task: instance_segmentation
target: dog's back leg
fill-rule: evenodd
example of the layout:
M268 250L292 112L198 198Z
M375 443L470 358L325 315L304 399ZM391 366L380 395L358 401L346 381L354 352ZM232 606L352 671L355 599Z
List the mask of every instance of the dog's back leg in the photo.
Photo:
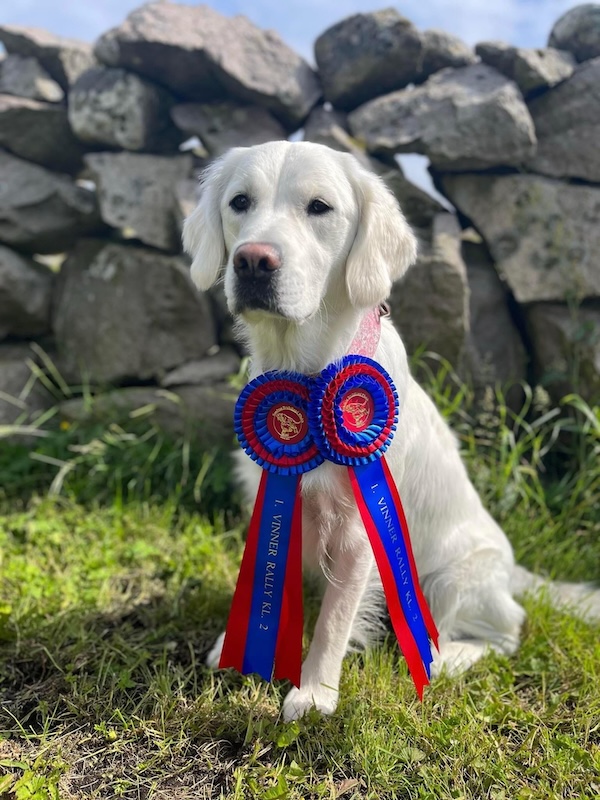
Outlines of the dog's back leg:
M439 652L434 652L432 675L438 675L443 671L455 675L463 673L490 650L509 655L515 652L519 643L520 629L525 616L524 610L512 597L509 572L498 568L499 555L491 551L479 551L460 563L447 565L444 570L426 577L423 582L424 593L427 597L440 634Z

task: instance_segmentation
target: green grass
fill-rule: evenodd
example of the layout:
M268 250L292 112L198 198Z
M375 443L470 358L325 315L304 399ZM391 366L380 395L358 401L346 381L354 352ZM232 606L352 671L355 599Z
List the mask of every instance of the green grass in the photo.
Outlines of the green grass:
M0 799L47 800L58 798L433 798L600 798L600 629L549 608L542 598L529 599L522 646L515 658L489 656L460 680L440 679L427 689L424 703L417 702L407 671L391 638L378 649L346 659L339 710L331 719L314 714L296 723L282 723L278 710L287 685L271 685L232 673L212 673L203 667L203 658L226 619L243 545L239 508L226 483L227 464L220 453L197 453L183 442L174 444L137 422L128 426L57 431L36 443L34 461L26 448L6 445L0 448L0 689ZM593 579L600 575L600 411L571 396L556 412L539 392L529 398L524 414L514 415L491 397L476 415L467 389L454 385L442 371L429 379L430 390L459 433L471 474L491 510L506 529L523 564L562 578ZM309 617L314 617L317 599L308 589ZM62 468L62 483L52 482Z

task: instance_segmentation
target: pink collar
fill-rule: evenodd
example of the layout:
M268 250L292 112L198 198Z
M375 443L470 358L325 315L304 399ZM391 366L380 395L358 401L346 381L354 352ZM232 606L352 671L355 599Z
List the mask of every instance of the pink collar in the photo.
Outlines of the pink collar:
M389 307L385 303L372 309L366 313L362 320L358 330L349 348L348 353L366 356L366 357L373 358L379 343L381 332L381 316L389 316Z

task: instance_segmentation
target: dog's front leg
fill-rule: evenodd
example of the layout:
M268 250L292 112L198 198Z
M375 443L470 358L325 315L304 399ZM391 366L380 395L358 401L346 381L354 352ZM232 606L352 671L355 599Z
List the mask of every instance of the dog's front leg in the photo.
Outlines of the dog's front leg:
M352 523L352 532L347 529L339 532L341 545L337 542L327 570L328 582L310 648L302 668L300 688L293 688L287 695L283 704L283 713L285 720L292 720L300 717L313 707L326 714L332 714L337 707L339 684L342 662L350 640L353 626L374 565L372 553L363 527L357 515L356 521Z

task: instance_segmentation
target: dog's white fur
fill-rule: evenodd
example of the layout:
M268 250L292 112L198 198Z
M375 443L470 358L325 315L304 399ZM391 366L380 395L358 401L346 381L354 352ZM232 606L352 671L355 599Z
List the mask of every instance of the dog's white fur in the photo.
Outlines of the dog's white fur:
M208 290L224 272L225 291L231 313L237 316L252 353L252 377L273 368L315 373L347 352L365 311L386 300L392 285L416 259L417 243L393 196L376 176L363 169L353 157L316 144L276 142L254 147L234 149L207 170L199 205L184 225L184 245L193 258L192 277L199 289ZM523 590L533 585L533 576L516 567L507 537L484 508L467 475L455 438L428 397L410 375L404 344L390 322L383 319L379 346L374 356L393 377L400 399L400 423L386 456L404 504L421 582L440 633L440 648L433 665L434 675L444 668L455 674L468 668L490 648L507 655L517 650L524 611L512 596L515 588ZM345 468L326 463L302 477L304 507L303 530L306 567L323 572L327 581L320 613L302 672L301 688L290 690L284 702L284 718L295 719L313 706L328 714L336 709L342 659L352 642L366 644L380 625L382 594L371 549L354 502ZM283 264L277 275L277 308L274 312L240 309L232 257L239 244L267 242L280 248ZM243 455L237 466L250 502L255 497L261 469ZM332 211L321 216L308 215L307 208L316 197L331 206ZM251 206L240 214L228 203L240 192L251 198ZM218 664L222 636L207 659L211 666Z

